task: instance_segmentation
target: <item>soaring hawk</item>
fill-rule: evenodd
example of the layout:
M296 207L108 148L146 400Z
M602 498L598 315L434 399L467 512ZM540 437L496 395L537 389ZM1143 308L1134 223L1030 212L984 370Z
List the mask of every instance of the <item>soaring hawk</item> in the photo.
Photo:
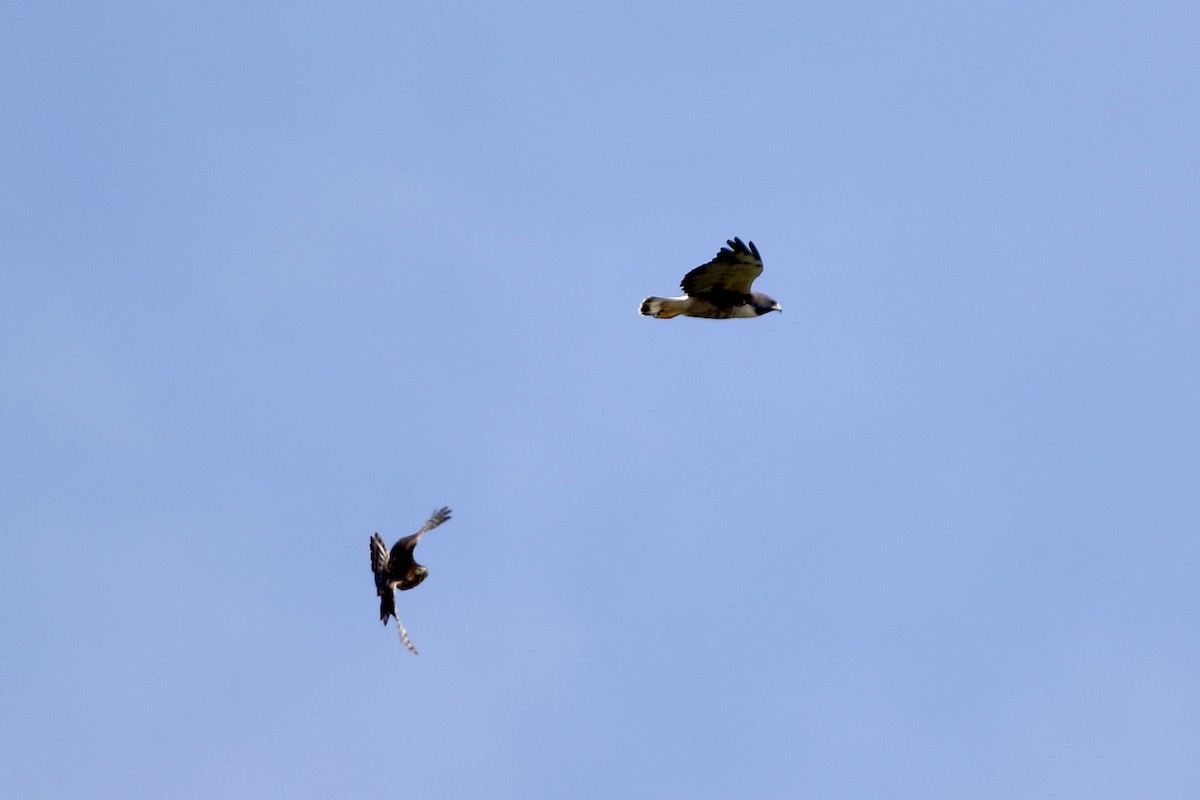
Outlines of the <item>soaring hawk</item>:
M419 531L396 542L389 552L383 539L376 532L370 539L371 566L380 603L380 617L385 626L390 616L395 618L398 632L405 646L416 656L417 652L395 611L394 589L408 590L417 586L427 577L428 571L426 567L417 563L412 552L424 534L450 519L452 511L447 507L443 507L432 514Z
M710 262L697 267L686 274L680 284L686 296L674 298L648 297L641 303L640 314L665 319L681 315L714 319L741 318L754 318L772 311L782 311L781 305L765 294L751 290L752 282L763 272L763 262L753 242L746 244L736 237L728 242Z

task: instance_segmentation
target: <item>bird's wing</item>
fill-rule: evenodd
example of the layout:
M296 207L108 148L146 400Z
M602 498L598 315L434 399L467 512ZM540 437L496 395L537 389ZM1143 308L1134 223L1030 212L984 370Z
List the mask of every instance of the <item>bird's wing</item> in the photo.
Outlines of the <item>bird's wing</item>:
M401 640L408 650L415 655L419 655L408 634L398 616L395 616L396 627Z
M746 244L736 237L728 242L710 262L697 267L686 274L681 283L683 291L691 297L702 297L706 295L731 293L748 294L752 283L763 272L763 263L753 242Z
M381 594L387 589L390 557L385 543L378 533L374 533L370 540L371 566L377 589L377 594Z
M451 518L451 509L448 507L443 507L434 511L431 516L425 523L417 535L427 532L447 521Z
M423 535L451 518L451 511L447 506L434 511L432 515L416 533L403 538L396 542L391 551L392 571L397 572L397 565L403 560L411 563L413 550Z

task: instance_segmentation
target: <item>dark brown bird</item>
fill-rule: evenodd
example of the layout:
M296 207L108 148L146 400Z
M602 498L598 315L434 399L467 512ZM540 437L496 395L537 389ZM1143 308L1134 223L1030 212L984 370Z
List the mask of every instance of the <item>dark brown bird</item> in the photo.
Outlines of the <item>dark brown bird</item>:
M389 552L384 541L377 532L370 539L371 566L378 595L381 599L380 610L381 621L386 625L390 616L394 618L402 640L411 652L418 654L395 612L395 590L409 590L420 584L428 575L428 569L414 560L414 550L423 535L451 518L451 509L443 507L432 514L419 531L396 542Z
M666 319L681 315L713 319L750 318L760 317L772 311L782 311L781 305L765 293L750 290L754 280L763 272L763 262L753 242L744 243L736 236L710 261L691 270L684 277L680 285L686 295L674 298L646 297L639 310L642 315Z

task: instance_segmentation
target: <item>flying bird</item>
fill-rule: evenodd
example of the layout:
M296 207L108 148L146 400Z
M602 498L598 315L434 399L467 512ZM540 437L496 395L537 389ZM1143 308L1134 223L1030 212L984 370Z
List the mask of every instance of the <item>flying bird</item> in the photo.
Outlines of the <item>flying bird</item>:
M451 509L443 507L432 514L419 531L396 542L389 552L384 541L377 532L370 539L371 566L380 603L380 618L385 626L390 616L395 619L398 632L403 643L414 655L418 654L395 611L395 590L409 590L420 584L427 577L428 569L415 561L413 551L423 535L451 518Z
M763 262L753 242L746 244L735 237L709 262L693 269L684 276L681 286L686 295L675 298L647 297L642 303L640 310L642 315L666 319L681 315L714 319L741 318L754 318L772 311L782 311L781 306L771 296L751 290L752 283L763 272Z

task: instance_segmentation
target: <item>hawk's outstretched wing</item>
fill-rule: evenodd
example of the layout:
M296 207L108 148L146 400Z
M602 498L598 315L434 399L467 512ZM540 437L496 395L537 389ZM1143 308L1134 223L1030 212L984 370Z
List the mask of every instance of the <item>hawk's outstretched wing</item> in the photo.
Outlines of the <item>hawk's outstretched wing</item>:
M752 283L763 272L763 263L753 242L748 245L736 237L727 243L710 262L695 268L686 274L680 286L689 297L703 297L711 295L734 294L744 295L750 293Z
M447 506L433 512L431 516L424 524L420 530L413 534L398 540L391 550L391 559L393 563L392 571L397 572L397 566L403 561L412 562L412 552L422 536L451 518L451 511Z
M402 642L406 647L407 649L415 655L419 655L419 653L413 644L406 630L400 620L398 616L395 617L397 631Z
M370 543L371 566L377 590L377 595L382 595L385 591L390 591L389 582L389 572L388 567L390 559L386 543L376 532L371 538Z

